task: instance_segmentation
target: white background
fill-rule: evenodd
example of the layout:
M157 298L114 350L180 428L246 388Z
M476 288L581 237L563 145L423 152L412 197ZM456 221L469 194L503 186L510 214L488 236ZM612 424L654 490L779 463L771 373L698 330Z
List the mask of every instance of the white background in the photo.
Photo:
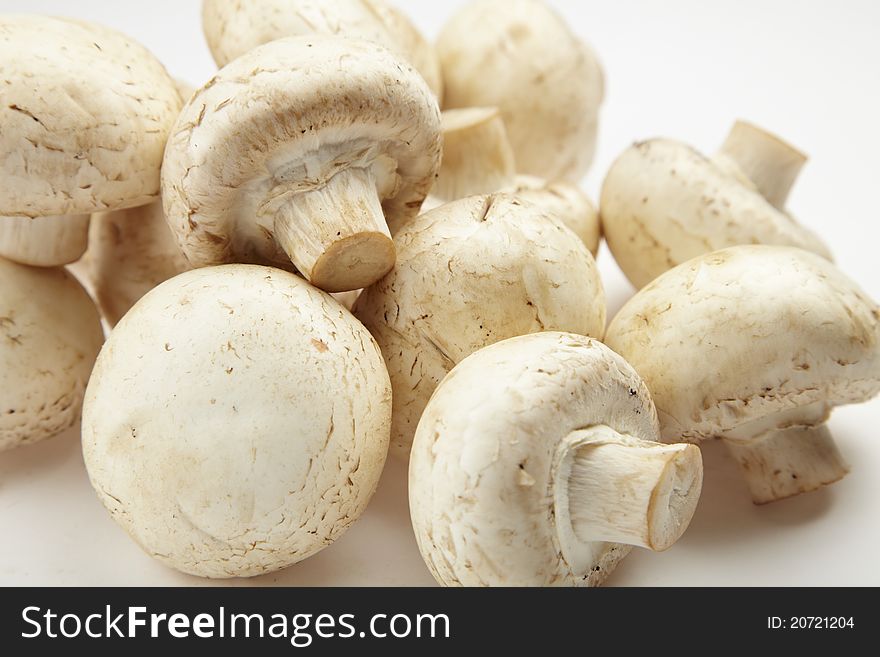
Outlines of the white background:
M597 159L583 184L595 198L610 161L634 140L660 135L682 139L707 152L717 148L734 119L747 118L783 136L811 157L791 195L788 209L827 239L842 270L857 280L874 299L880 298L878 191L880 183L880 3L871 0L803 1L593 0L552 2L581 36L595 47L605 65L607 84ZM830 426L854 471L840 483L820 491L763 507L753 507L733 463L716 444L704 448L706 471L703 498L687 535L665 554L634 551L608 581L615 585L880 585L877 551L880 547L880 398L870 403L836 410ZM0 584L211 584L170 570L146 557L109 518L89 486L79 450L77 430L48 442L0 454ZM341 539L318 555L280 573L231 584L340 585L380 584L425 585L434 583L419 556L409 524L403 465L392 460L367 514ZM74 15L120 29L149 47L174 75L200 86L216 70L201 33L198 0L112 1L0 0L0 10ZM460 1L419 0L399 3L431 38ZM612 315L632 292L603 245L599 259Z

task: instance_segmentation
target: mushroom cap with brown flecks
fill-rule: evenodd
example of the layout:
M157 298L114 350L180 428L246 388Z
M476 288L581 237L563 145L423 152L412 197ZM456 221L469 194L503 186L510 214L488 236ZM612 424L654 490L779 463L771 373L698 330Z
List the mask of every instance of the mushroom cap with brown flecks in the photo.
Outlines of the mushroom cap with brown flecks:
M436 43L444 81L443 109L486 106L499 107L515 156L517 171L550 180L562 179L577 182L590 166L595 150L599 110L605 92L602 69L594 52L572 32L561 17L543 2L535 0L477 0L466 4L443 27Z
M87 390L83 416L83 453L92 484L113 517L150 555L183 572L210 577L252 576L280 569L310 556L333 542L360 516L375 490L387 453L391 405L389 378L378 348L364 327L336 301L294 274L262 266L229 265L191 270L161 284L138 301L115 328L100 355Z
M355 304L354 313L376 337L388 366L394 393L392 427L392 452L402 457L408 453L418 419L436 385L455 364L477 349L509 337L546 330L563 330L600 337L605 327L605 298L595 262L584 245L559 219L536 205L509 194L497 193L449 202L423 215L395 236L398 258L395 268L377 283L365 289Z
M656 403L663 439L696 441L711 438L767 416L817 404L830 406L865 401L880 391L880 308L836 267L818 255L792 247L752 245L732 247L697 257L662 274L628 301L611 321L604 342L628 360L646 382Z
M203 0L202 20L205 36L216 63L220 67L258 46L283 37L323 34L362 39L383 45L404 58L418 71L438 98L442 96L442 79L439 62L432 46L419 32L406 15L390 3L383 0Z
M142 205L159 198L160 167L166 140L182 102L173 82L160 62L143 47L114 30L80 21L33 15L1 15L0 24L0 106L0 151L4 184L0 193L0 215L33 217L86 213Z
M73 276L63 268L41 268L22 265L0 258L0 451L52 437L75 424L79 417L86 385L104 336L98 312L93 301Z
M701 254L740 244L763 244L800 247L830 259L829 250L817 236L786 213L777 209L748 181L742 179L683 143L667 139L653 139L634 144L618 157L609 170L603 183L600 200L602 231L615 259L634 286L640 288L665 271Z
M567 333L545 332L503 340L472 354L456 366L437 387L419 423L412 449L409 473L409 498L413 525L421 553L433 575L441 584L472 586L599 585L630 550L629 546L602 542L585 543L573 537L565 479L558 469L572 432L595 425L606 425L618 432L646 440L658 440L657 418L648 390L631 367L622 358L596 340Z

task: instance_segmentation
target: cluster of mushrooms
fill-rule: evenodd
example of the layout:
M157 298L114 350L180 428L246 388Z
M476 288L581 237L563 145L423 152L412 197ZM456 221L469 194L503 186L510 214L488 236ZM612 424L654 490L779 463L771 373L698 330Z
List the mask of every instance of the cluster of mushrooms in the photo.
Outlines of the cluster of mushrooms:
M475 0L452 17L433 46L387 0L203 0L203 30L220 71L195 91L172 79L151 53L117 31L72 19L27 15L0 15L0 167L0 450L50 438L81 421L83 451L90 481L111 515L149 555L183 572L210 577L253 576L289 566L330 545L363 513L377 485L388 452L409 462L409 503L418 547L435 578L444 585L593 585L601 583L633 546L665 550L684 533L698 503L703 473L698 442L718 438L732 451L755 501L764 503L818 488L844 477L848 468L825 424L834 405L865 401L880 390L880 308L834 266L823 242L785 211L786 195L806 157L778 138L746 122L737 123L716 155L708 157L675 140L638 141L618 158L605 177L598 212L577 185L592 161L604 78L596 56L551 9L538 0ZM601 234L637 292L607 326L604 293L594 260Z

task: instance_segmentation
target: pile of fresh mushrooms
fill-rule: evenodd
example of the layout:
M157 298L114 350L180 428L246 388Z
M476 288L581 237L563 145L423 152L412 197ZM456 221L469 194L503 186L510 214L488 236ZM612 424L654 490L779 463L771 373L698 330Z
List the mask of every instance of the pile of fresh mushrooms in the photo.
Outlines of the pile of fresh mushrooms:
M463 6L430 43L399 9L382 0L203 0L203 34L220 70L196 90L174 80L150 52L121 33L76 19L0 15L0 152L5 182L0 195L0 451L49 438L79 423L88 478L108 512L149 555L180 571L206 577L247 577L285 568L332 544L368 508L388 454L409 461L408 493L413 531L426 565L441 585L598 585L633 547L665 551L683 535L697 508L704 474L698 444L717 438L731 451L756 504L777 500L839 481L851 467L826 426L833 407L867 400L880 391L880 308L836 267L824 242L786 210L786 199L806 156L771 133L740 120L711 158L670 138L639 141L618 157L604 179L598 210L578 185L593 160L605 79L597 57L564 20L541 0L475 0ZM639 290L606 327L605 297L595 260L603 233L618 265Z

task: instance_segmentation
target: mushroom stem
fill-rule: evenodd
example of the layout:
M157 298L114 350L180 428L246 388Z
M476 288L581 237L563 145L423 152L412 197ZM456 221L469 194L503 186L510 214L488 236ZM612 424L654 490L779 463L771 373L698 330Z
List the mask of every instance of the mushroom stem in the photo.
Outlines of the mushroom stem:
M663 444L642 440L617 432L604 424L574 432L577 442L568 480L569 513L575 535L583 542L603 541L628 544L659 551L669 548L685 531L695 511L702 484L702 463L699 448L689 444Z
M737 120L720 149L719 155L733 161L741 172L753 183L761 194L777 209L783 210L790 190L808 157L778 137L752 124Z
M336 173L320 188L294 194L274 210L275 238L298 270L314 285L328 292L341 292L367 287L379 279L393 267L395 260L395 250L377 193L373 172L367 167L350 167Z
M441 115L443 135L443 154L440 170L431 192L434 196L447 201L479 194L491 193L513 184L515 179L514 155L499 110L493 107L476 107L470 108L445 110Z
M724 437L723 441L739 465L751 493L754 504L764 504L814 490L822 486L838 481L849 472L849 468L839 451L825 423L814 426L794 426L768 431L751 440L745 441Z
M60 215L40 217L7 216L0 217L0 257L26 265L49 267L69 264L79 259L87 249L90 214Z

